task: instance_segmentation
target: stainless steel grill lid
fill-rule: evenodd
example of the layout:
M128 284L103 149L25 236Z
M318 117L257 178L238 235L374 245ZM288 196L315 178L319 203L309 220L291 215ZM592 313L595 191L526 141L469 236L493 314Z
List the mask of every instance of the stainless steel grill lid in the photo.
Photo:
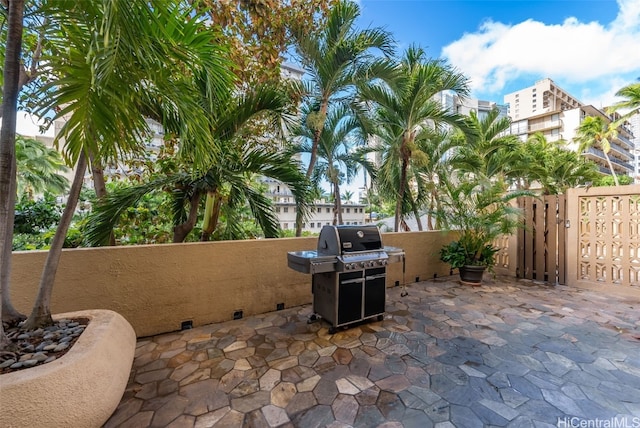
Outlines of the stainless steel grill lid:
M324 226L319 237L317 250L319 255L333 255L337 256L345 253L381 250L383 248L382 243L381 235L378 228L374 225L360 225L356 226Z

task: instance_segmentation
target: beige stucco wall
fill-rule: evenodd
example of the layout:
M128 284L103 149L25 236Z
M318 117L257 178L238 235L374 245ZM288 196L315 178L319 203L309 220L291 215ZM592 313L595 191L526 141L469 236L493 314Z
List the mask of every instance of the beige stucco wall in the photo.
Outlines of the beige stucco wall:
M52 298L52 312L57 313L88 309L110 309L123 315L133 326L138 337L179 330L183 321L191 320L195 326L232 319L235 311L242 310L244 316L276 310L276 305L283 302L286 308L311 302L311 276L288 269L286 252L316 248L317 237L297 238L140 246L63 250ZM406 270L404 276L407 283L449 274L449 267L438 260L438 250L451 239L447 234L439 232L383 233L384 245L403 248L406 253ZM14 252L11 291L13 302L19 310L28 313L36 295L38 283L47 252ZM402 264L398 263L388 268L387 285L392 286L403 281Z

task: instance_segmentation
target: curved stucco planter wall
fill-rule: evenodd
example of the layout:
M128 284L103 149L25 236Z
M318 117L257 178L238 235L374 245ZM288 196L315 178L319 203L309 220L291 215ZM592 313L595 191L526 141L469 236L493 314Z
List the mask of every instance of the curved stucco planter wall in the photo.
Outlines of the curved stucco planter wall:
M0 427L100 427L111 415L119 403L125 390L135 353L136 337L132 326L118 313L106 310L87 310L56 315L53 319L70 318L89 318L89 324L72 348L58 360L40 366L6 374L0 375Z

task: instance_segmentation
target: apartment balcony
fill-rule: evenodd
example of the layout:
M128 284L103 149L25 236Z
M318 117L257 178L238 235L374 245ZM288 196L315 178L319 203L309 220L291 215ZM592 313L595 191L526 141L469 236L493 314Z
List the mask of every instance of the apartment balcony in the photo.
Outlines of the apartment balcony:
M626 162L615 157L609 156L611 162L628 170L629 171L633 171L634 169L633 165L631 163L627 162Z
M618 126L623 129L626 133L633 135L633 130L629 126L622 124Z
M617 139L618 139L625 143L629 147L625 150L629 151L635 147L635 145L631 140L619 133L618 132Z
M622 161L614 157L610 156L609 155L609 159L612 163L625 169L628 171L634 171L633 165L627 162ZM602 150L598 149L592 147L584 152L606 162L606 158L605 154Z
M619 145L613 142L610 142L610 146L612 150L616 151L619 155L625 158L629 158L632 157L630 150Z
M535 132L540 132L557 128L561 128L563 124L562 120L558 119L553 121L552 120L541 123L535 123L529 125L528 129L530 133Z
M611 170L607 167L600 165L598 165L598 171L606 175L612 175L612 174Z

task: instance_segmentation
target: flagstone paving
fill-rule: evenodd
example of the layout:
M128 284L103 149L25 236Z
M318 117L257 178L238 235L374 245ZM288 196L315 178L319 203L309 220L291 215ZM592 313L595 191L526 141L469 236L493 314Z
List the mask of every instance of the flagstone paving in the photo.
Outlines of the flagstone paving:
M598 420L611 426L640 426L640 301L571 288L510 281L498 278L481 287L466 287L451 279L421 282L407 286L408 295L401 298L401 288L387 289L387 310L384 321L364 323L330 335L325 322L306 323L312 307L308 305L139 340L129 384L120 405L104 427L114 427L400 427L472 427L495 426L520 427L581 426Z

